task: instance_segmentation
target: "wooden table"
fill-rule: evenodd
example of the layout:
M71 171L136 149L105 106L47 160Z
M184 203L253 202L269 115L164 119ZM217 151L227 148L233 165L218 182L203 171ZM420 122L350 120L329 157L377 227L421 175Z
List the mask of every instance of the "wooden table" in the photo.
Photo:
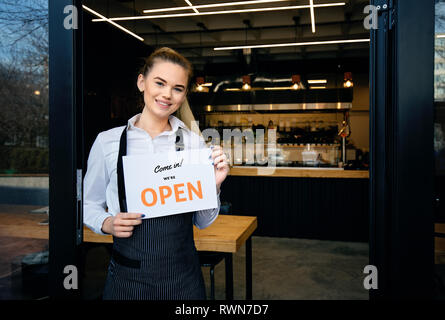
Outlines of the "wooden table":
M246 267L245 271L246 275L246 300L252 300L252 258L251 235L257 227L257 218L249 216L219 215L212 225L207 228L201 230L194 227L194 233L195 245L198 251L214 251L226 253L225 261L226 283L226 300L233 300L233 271L232 254L238 251L241 246L245 243L246 254L245 259Z
M246 300L252 300L252 259L251 236L254 231L257 227L257 218L249 216L223 215L219 215L212 225L207 228L201 230L194 227L194 233L195 245L198 251L213 251L226 253L225 263L226 279L226 297L229 301L233 299L233 271L232 254L238 251L245 242L246 248ZM0 213L0 236L16 237L23 238L48 239L48 225L40 225L38 223L48 218L46 214L16 213ZM112 236L105 236L96 234L86 227L84 227L84 242L103 243L113 243Z
M257 227L257 218L251 216L219 215L212 225L204 229L199 229L194 226L194 235L195 245L198 251L213 251L225 253L226 291L226 300L233 300L233 267L232 254L237 252L245 242L246 248L246 300L252 300L252 259L251 236L254 231ZM95 233L85 226L84 231L84 241L98 243L113 243L112 236L104 236Z

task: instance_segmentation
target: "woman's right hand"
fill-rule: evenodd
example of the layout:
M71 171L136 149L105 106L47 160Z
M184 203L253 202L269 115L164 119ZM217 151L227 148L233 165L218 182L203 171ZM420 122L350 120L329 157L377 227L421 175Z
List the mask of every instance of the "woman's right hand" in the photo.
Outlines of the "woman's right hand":
M120 212L114 216L106 218L103 223L102 228L102 232L107 233L119 238L127 238L131 236L133 232L134 226L142 224L142 218L145 215L138 213L134 213Z

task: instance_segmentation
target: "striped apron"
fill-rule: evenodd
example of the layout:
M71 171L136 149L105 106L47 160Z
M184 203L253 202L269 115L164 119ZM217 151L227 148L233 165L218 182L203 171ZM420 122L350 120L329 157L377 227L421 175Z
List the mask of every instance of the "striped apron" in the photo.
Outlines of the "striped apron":
M128 238L121 238L113 237L113 249L103 294L103 300L206 300L205 288L198 255L195 247L193 235L193 212L189 213L179 214L142 220L142 224L135 226L132 236ZM121 212L127 212L123 172L122 157L126 155L127 131L126 127L121 135L117 167L119 200ZM184 148L181 129L179 129L176 140L176 151L182 150Z

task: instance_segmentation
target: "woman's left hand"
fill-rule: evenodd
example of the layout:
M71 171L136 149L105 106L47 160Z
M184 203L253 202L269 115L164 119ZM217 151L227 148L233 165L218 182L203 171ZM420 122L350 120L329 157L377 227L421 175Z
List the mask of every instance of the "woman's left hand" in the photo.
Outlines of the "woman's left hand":
M224 181L228 174L230 169L229 168L229 164L228 159L222 148L219 146L214 146L211 155L212 160L213 160L215 172L215 177L217 190L219 193L222 182Z

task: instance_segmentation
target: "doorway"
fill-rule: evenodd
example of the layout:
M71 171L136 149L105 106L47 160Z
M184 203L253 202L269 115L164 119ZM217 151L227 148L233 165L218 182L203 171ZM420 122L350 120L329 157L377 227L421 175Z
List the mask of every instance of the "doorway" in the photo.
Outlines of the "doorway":
M370 101L370 189L369 193L370 215L369 239L370 243L370 264L377 266L379 273L379 289L370 292L371 299L434 297L434 221L433 205L434 185L434 134L437 130L436 140L440 141L441 125L434 126L433 97L433 39L434 3L429 1L429 6L411 1L387 1L385 10L378 11L379 29L371 30ZM123 113L113 113L112 106L127 104L118 99L132 90L125 87L125 93L118 92L112 101L105 102L110 108L107 112L116 116L98 125L86 124L85 129L89 136L80 147L70 141L66 160L58 158L60 164L71 164L57 169L54 176L69 169L67 181L74 182L78 168L84 168L87 147L99 126L113 126L121 124L135 110L128 110ZM59 239L72 239L63 245L53 246L59 253L58 258L76 251L78 246L75 242L78 230L72 227L78 219L77 203L70 200L76 198L75 190L68 190L67 196L53 199L55 207L65 199L66 211L73 214L71 224L59 222L53 231ZM97 92L106 93L110 81L93 72L91 76L94 81L91 92L83 92L82 96L89 103L105 103L97 97ZM87 64L87 57L78 50L79 46L73 48L72 33L67 48L55 47L55 53L60 52L71 59ZM91 108L83 109L84 116L90 114L102 120L105 114ZM74 115L71 119L61 116L59 123L85 123ZM73 89L79 78L74 77L73 70L68 70L70 80L66 85ZM114 60L99 56L97 62L104 66L115 65ZM82 105L75 97L67 98L72 111ZM50 24L52 15L56 16L63 7L61 4L50 8ZM436 123L440 123L440 102L436 101ZM58 273L66 262L61 260L53 271ZM108 44L114 53L121 52L118 45ZM54 213L54 223L64 218L61 213ZM65 39L66 34L57 33L52 40ZM139 57L144 57L146 48L142 45ZM56 179L50 182L50 190L56 188ZM136 66L126 66L125 70L137 71ZM383 5L383 1L372 1L373 6ZM74 128L68 126L69 136L73 137ZM108 26L104 26L103 34L111 32ZM159 29L151 33L154 38L158 36ZM406 282L413 274L417 275L413 281ZM416 26L411 25L410 21L420 21ZM79 166L72 166L74 158ZM436 186L440 186L441 179L437 179ZM60 18L54 17L54 21L62 22ZM61 83L53 83L55 89ZM84 154L79 162L78 154ZM442 193L440 187L435 194Z

